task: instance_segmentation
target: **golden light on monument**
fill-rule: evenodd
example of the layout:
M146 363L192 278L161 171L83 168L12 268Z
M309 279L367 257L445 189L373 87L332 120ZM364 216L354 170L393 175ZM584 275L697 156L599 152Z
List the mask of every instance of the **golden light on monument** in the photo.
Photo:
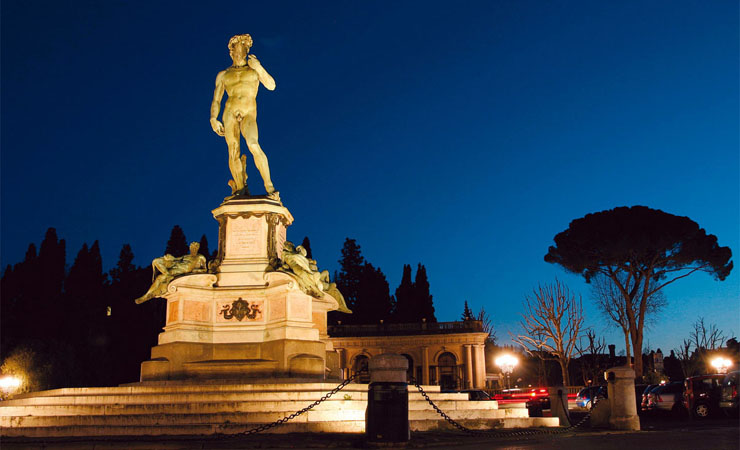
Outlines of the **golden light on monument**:
M728 368L732 365L732 361L726 358L722 357L717 357L710 362L712 366L717 369L717 373L727 373Z
M502 371L506 375L507 381L507 387L510 387L509 378L515 367L518 363L518 359L513 356L508 354L504 354L496 358L494 362Z

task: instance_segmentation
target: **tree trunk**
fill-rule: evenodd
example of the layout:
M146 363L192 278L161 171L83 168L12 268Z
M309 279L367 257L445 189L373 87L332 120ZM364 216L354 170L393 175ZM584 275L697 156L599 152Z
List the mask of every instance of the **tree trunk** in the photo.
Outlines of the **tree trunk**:
M643 338L642 333L635 333L637 337L633 337L633 343L634 365L635 377L642 377L643 373L642 348L642 342Z
M624 330L623 329L625 338L626 360L626 366L629 367L631 366L631 351L630 347L629 330Z
M559 361L561 368L561 370L563 382L563 386L567 386L569 385L569 381L568 364L566 361L560 360Z

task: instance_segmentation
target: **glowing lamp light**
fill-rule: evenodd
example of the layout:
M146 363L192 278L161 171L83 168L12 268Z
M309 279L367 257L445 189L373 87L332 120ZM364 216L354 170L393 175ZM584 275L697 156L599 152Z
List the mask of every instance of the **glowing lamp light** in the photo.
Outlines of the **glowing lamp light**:
M507 379L507 386L510 384L508 383L510 374L513 372L514 368L518 363L518 359L516 357L506 354L508 355L502 355L495 359L495 363L502 371L506 375Z
M718 373L727 373L728 368L732 365L732 361L728 359L721 357L717 357L711 361L711 365L716 368Z
M514 368L518 363L518 359L510 355L503 355L496 358L495 363L499 367L500 367L503 372L508 374L512 373Z
M1 390L7 393L11 393L18 389L22 385L22 380L14 376L9 375L0 377L0 390Z

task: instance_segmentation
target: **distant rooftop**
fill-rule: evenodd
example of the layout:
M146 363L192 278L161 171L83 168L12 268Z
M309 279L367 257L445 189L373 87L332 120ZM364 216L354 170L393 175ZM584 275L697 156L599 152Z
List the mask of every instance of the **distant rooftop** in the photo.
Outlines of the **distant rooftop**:
M483 326L481 321L471 320L467 321L445 322L392 323L385 323L358 325L328 325L328 333L330 337L346 337L410 335L467 333L478 332L483 332Z

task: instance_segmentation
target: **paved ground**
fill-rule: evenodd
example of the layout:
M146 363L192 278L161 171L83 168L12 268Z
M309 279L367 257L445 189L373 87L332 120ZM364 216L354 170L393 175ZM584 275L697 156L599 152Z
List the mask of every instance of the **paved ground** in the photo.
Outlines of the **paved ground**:
M537 434L506 437L476 436L456 432L414 433L410 442L403 446L390 447L476 449L480 448L517 450L572 449L576 450L585 449L623 450L650 449L691 450L700 449L723 450L740 450L740 423L739 419L714 418L697 422L684 417L658 416L641 417L642 432L621 432L587 429L558 434ZM263 434L245 438L154 438L148 437L134 438L102 438L90 440L61 439L38 441L4 439L0 441L3 450L18 449L208 449L322 448L343 449L369 448L362 435L330 434L293 434L285 435Z

